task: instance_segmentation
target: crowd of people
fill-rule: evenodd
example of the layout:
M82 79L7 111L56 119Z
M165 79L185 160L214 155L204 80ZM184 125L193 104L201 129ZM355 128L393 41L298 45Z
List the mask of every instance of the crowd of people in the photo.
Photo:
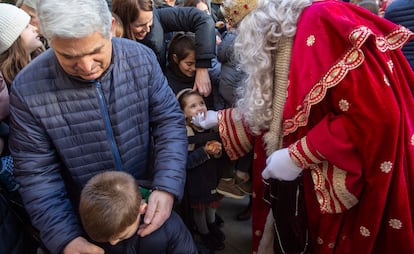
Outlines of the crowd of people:
M409 0L378 1L300 0L227 0L221 1L83 0L65 1L43 0L19 0L0 3L0 205L2 241L0 253L96 253L200 253L199 243L212 252L225 249L226 236L220 227L219 209L223 197L240 199L249 196L250 201L245 210L236 216L238 220L252 219L252 253L414 253L414 135L414 86L413 57L414 3Z

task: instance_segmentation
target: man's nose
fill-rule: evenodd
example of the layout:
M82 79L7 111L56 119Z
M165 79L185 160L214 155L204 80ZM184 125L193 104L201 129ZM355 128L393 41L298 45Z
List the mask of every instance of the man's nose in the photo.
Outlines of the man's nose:
M92 71L93 61L93 59L91 57L87 56L82 56L78 61L76 65L76 70L79 70L85 73L88 73Z

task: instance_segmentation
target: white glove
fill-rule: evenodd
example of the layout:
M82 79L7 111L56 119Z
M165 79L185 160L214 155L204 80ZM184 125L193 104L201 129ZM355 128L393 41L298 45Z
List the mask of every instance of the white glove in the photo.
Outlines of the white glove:
M218 124L218 111L208 110L205 117L203 113L196 114L198 115L194 117L193 116L191 122L195 125L202 128L206 130L217 126Z
M267 158L266 162L266 166L262 173L262 176L265 180L270 178L287 181L292 181L296 179L302 171L303 169L297 166L291 159L288 152L288 148L284 148L274 152Z

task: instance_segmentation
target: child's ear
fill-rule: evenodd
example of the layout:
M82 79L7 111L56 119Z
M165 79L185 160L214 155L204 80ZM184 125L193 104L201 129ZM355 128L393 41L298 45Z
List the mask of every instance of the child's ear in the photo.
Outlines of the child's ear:
M139 209L139 214L145 214L145 213L147 209L147 203L143 202L142 202Z
M179 63L178 58L176 54L173 54L172 57L173 57L173 61L177 64Z

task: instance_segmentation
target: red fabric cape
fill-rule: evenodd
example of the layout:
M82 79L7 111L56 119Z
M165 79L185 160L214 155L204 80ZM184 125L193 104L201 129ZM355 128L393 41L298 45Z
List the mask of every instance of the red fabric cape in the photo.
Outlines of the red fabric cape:
M292 51L287 102L284 109L284 145L288 146L305 136L311 152L320 154L330 163L324 180L333 185L336 183L332 173L333 165L346 172L345 185L347 190L358 199L358 203L350 208L338 203L336 210L329 207L322 209L315 193L315 185L310 170L306 170L304 176L306 201L313 253L414 253L413 213L414 209L414 99L414 74L399 48L413 36L409 31L354 5L335 1L320 1L305 9L300 18ZM261 137L256 137L254 146L255 156L253 179L255 192L253 203L253 252L257 250L268 209L267 204L262 200L263 186L261 175L266 159Z

